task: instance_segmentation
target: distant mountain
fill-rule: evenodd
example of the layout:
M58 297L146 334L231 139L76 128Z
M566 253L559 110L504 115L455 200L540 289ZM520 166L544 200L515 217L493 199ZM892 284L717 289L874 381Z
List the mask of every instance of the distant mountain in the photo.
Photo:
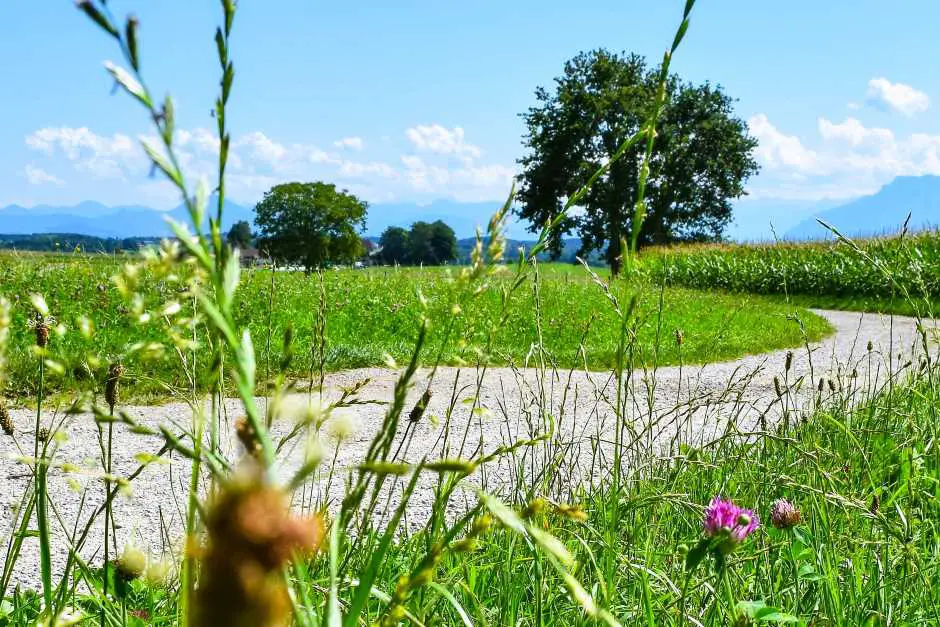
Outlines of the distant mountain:
M189 224L188 212L182 205L170 211L162 211L140 206L121 206L109 207L90 200L70 207L55 207L42 205L26 208L15 205L0 208L0 233L6 234L69 233L108 238L153 237L169 235L170 231L166 222L167 217ZM223 229L227 230L235 222L246 219L251 220L253 213L251 209L226 201L223 216ZM209 203L213 211L215 204Z
M68 233L110 238L146 237L163 236L171 234L164 218L168 217L189 224L188 214L182 205L170 211L162 211L136 205L110 207L93 201L86 201L77 205L61 207L42 205L27 208L15 205L0 208L0 233L14 235L44 233ZM492 214L501 206L500 202L463 203L446 200L438 200L426 205L411 203L379 203L369 206L365 235L378 236L390 225L407 227L419 220L432 222L439 219L451 226L459 238L474 237L478 225L484 231ZM246 220L253 224L254 216L253 208L226 201L223 217L223 229L227 230L237 221ZM524 225L510 218L507 228L507 236L518 238L531 237ZM215 211L215 200L210 202L210 211Z
M440 219L450 226L455 232L458 238L474 237L478 226L484 233L491 216L504 204L498 201L470 203L464 203L447 200L436 200L426 205L419 205L412 203L377 203L369 206L365 234L379 236L388 226L401 226L407 228L416 221L432 222ZM525 223L521 223L513 216L509 216L506 232L509 237L531 237L531 233L526 232Z
M733 220L725 234L730 239L739 242L771 241L777 238L783 238L789 230L795 227L804 220L842 204L846 200L813 202L804 200L758 199L744 197L733 205Z
M893 233L899 230L910 212L911 218L909 224L910 231L940 226L940 176L925 175L898 177L875 193L822 212L811 218L805 220L786 232L787 239L799 240L829 238L832 233L817 222L817 216L847 236L856 237Z

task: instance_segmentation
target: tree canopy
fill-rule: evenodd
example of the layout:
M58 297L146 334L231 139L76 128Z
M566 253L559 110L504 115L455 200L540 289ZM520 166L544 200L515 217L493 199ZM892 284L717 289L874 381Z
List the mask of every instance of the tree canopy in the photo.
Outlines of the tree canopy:
M563 76L556 78L553 92L541 87L536 90L537 105L522 114L528 130L524 142L528 152L520 161L519 216L532 222L531 230L536 231L561 211L566 200L584 185L601 166L609 162L623 142L643 127L654 106L660 68L648 67L642 56L611 53L603 49L577 55L565 64ZM670 74L666 86L666 102L657 127L646 190L647 214L638 237L639 245L718 240L731 220L731 201L745 194L744 183L759 169L752 153L758 142L748 134L746 123L734 115L732 99L716 84L693 85ZM558 253L563 235L576 231L582 241L581 255L606 247L604 256L615 273L621 265L620 238L629 237L645 140L631 146L595 183L552 235L551 249Z
M382 248L380 255L383 261L387 263L437 265L456 260L458 256L458 243L453 229L442 221L438 220L432 223L421 221L415 222L409 230L394 226L388 227L381 236L380 241Z
M392 264L396 263L403 264L408 262L408 231L402 227L394 226L390 226L383 231L379 241L381 248L379 255L382 261L386 263Z
M408 244L408 261L413 264L436 265L455 260L458 254L456 237L454 231L446 224L440 220L431 223L420 221L413 224L409 233Z
M348 262L360 256L364 250L358 232L364 228L368 204L344 190L337 190L335 185L321 182L305 183L294 182L273 186L255 208L255 223L259 230L259 246L275 259L302 265L308 270L321 266L328 262Z

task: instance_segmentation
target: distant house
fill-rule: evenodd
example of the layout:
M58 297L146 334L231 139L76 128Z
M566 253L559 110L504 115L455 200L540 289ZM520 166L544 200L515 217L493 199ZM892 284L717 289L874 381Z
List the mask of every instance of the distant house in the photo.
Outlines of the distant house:
M250 267L267 265L270 261L256 248L246 248L239 251L241 263L243 267Z

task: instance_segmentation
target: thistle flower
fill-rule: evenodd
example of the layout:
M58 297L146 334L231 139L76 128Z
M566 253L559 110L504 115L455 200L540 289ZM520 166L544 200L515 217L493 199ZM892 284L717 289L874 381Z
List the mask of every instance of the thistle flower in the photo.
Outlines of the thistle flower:
M771 524L778 529L789 529L795 526L801 522L801 511L797 509L793 503L782 498L775 501L771 510Z
M105 392L105 398L112 412L117 404L119 395L119 386L120 380L124 372L124 367L118 363L113 363L109 368Z
M4 403L0 400L0 429L8 436L13 436L15 432L15 426L9 413Z
M207 518L208 544L201 559L202 576L196 599L192 624L198 627L225 625L233 627L270 627L286 625L290 619L290 603L282 569L294 553L312 553L319 547L324 535L324 525L320 516L304 519L292 517L289 508L289 498L285 493L267 482L263 470L254 462L237 471L232 482L223 487L210 507Z
M716 548L721 553L726 555L731 552L759 526L759 521L757 516L753 511L741 508L736 505L731 501L715 497L706 509L703 527L706 536L713 538L723 538Z

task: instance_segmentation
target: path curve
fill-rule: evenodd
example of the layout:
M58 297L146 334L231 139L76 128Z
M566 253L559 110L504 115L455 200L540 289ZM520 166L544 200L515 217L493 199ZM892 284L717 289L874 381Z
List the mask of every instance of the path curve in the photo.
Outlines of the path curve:
M640 458L654 452L670 452L679 442L698 443L723 432L731 420L744 432L810 412L816 403L858 403L917 366L924 353L922 336L912 318L834 311L818 311L836 330L828 338L807 347L782 350L713 364L634 371L623 383L620 396L624 427L621 440L631 442L630 454ZM431 388L434 393L424 416L409 429L408 460L489 453L504 444L544 434L554 424L550 443L489 466L473 478L495 491L515 483L520 472L543 481L543 492L563 498L571 486L596 478L602 468L608 468L616 427L617 382L610 373L489 368L483 373L449 367L437 369ZM131 495L115 502L119 546L129 537L159 553L168 542L178 548L189 469L188 461L175 457L170 463L150 465L133 483ZM0 512L0 558L5 558L14 505L25 488L30 469L14 459L19 453L15 440L31 452L33 411L13 410L17 438L0 437L0 472L7 501ZM70 531L77 517L82 520L101 503L101 482L90 473L69 475L52 470L49 491L58 515ZM63 431L68 435L55 460L94 469L100 458L97 427L89 414L65 418ZM326 398L336 398L340 389L369 379L358 395L361 400L390 400L398 372L370 367L330 374L326 378ZM337 451L337 465L347 467L361 461L386 409L382 404L357 405L358 433L338 446L326 438L327 460ZM124 477L139 466L135 454L156 452L160 442L132 434L117 425L114 436L114 469ZM126 412L145 425L190 422L190 409L184 403L152 407L125 407ZM35 587L38 570L37 540L28 537L14 573L14 582ZM433 477L423 478L409 508L409 524L414 527L426 517L433 499ZM101 525L96 524L80 554L91 563L100 565ZM406 415L426 388L430 371L421 369L406 402ZM54 568L61 569L68 551L61 528L54 529ZM278 472L287 477L302 458L301 445L287 450ZM548 478L537 475L549 456L566 459ZM464 507L473 497L469 494L455 497L454 510ZM479 411L469 402L480 378ZM226 403L230 416L241 414L237 400ZM289 425L276 422L274 436L283 436ZM937 331L937 321L928 321L929 335ZM318 483L320 496L327 494L325 480ZM79 486L88 488L83 505ZM398 432L401 439L408 422L406 418ZM334 497L343 486L329 487Z

